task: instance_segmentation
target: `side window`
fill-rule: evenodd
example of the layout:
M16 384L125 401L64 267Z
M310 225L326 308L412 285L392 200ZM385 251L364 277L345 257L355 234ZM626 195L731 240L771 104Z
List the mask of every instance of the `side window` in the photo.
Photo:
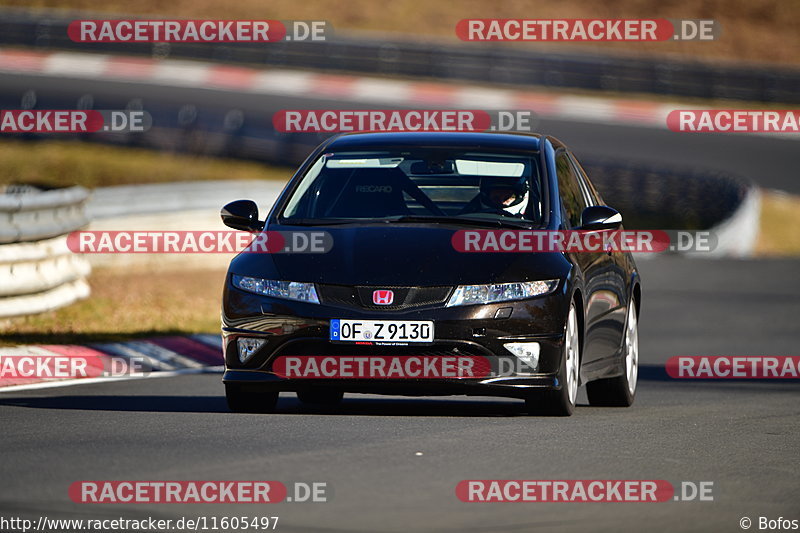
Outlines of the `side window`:
M556 167L560 196L570 227L574 228L580 226L581 215L583 211L587 206L579 183L573 167L570 163L570 159L563 152L556 157Z
M589 202L589 205L605 205L599 194L589 179L581 165L574 156L575 155L570 154L571 161L579 179L585 195Z

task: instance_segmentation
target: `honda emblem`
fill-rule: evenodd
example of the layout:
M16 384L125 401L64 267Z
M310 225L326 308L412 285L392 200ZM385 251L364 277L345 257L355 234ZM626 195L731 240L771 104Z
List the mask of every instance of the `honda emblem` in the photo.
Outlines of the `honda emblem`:
M374 290L373 293L373 303L376 305L389 305L393 304L394 294L392 290Z

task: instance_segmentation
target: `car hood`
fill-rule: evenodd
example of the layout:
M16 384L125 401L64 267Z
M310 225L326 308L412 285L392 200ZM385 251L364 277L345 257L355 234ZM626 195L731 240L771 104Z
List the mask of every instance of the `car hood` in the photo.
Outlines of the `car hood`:
M549 279L565 276L570 266L560 253L464 253L456 251L450 242L454 232L465 227L454 226L392 223L358 226L329 226L314 228L291 226L271 226L269 230L292 231L327 231L332 238L333 248L327 253L310 253L246 254L247 268L236 270L243 275L277 276L285 280L344 285L443 286Z

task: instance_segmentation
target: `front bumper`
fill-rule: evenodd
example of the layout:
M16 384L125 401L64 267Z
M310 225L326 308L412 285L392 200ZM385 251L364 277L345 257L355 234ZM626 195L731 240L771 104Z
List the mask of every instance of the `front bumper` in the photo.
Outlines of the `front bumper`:
M227 286L223 303L223 341L226 370L222 380L228 384L236 383L244 389L259 390L296 391L314 387L326 387L351 392L410 395L451 395L455 394L524 397L529 389L557 389L561 386L556 377L561 364L568 299L561 293L520 301L481 305L419 309L408 311L380 311L288 301L251 294ZM503 368L503 372L492 372L479 377L403 379L310 379L281 377L273 372L273 364L281 356L392 356L453 357L464 356L485 358L493 370ZM422 345L392 346L330 343L328 322L333 318L416 320L433 320L435 324L435 343ZM518 361L503 345L510 342L536 342L539 346L538 367L503 364L502 359ZM265 340L263 346L245 363L239 362L237 340L241 337L257 337Z
M553 390L561 387L554 374L538 374L526 376L491 378L477 380L461 379L390 380L386 379L335 379L331 380L313 379L284 379L268 371L254 370L228 370L223 374L223 382L227 384L237 384L243 391L262 392L270 391L287 392L296 392L312 388L325 388L339 390L350 393L377 394L412 396L445 396L449 395L490 396L525 398L531 390Z

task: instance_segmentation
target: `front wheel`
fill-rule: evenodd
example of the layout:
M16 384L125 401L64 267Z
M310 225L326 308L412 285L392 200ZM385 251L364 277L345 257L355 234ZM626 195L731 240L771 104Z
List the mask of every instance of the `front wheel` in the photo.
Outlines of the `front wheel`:
M625 373L618 377L594 381L587 384L587 394L590 405L594 406L617 407L627 407L633 404L638 378L638 320L634 302L630 301L623 349L624 353Z
M573 414L576 402L578 386L580 365L580 338L578 328L577 312L574 301L570 305L566 327L563 353L557 378L561 386L559 390L548 391L526 398L526 410L531 414L554 416L569 416Z

